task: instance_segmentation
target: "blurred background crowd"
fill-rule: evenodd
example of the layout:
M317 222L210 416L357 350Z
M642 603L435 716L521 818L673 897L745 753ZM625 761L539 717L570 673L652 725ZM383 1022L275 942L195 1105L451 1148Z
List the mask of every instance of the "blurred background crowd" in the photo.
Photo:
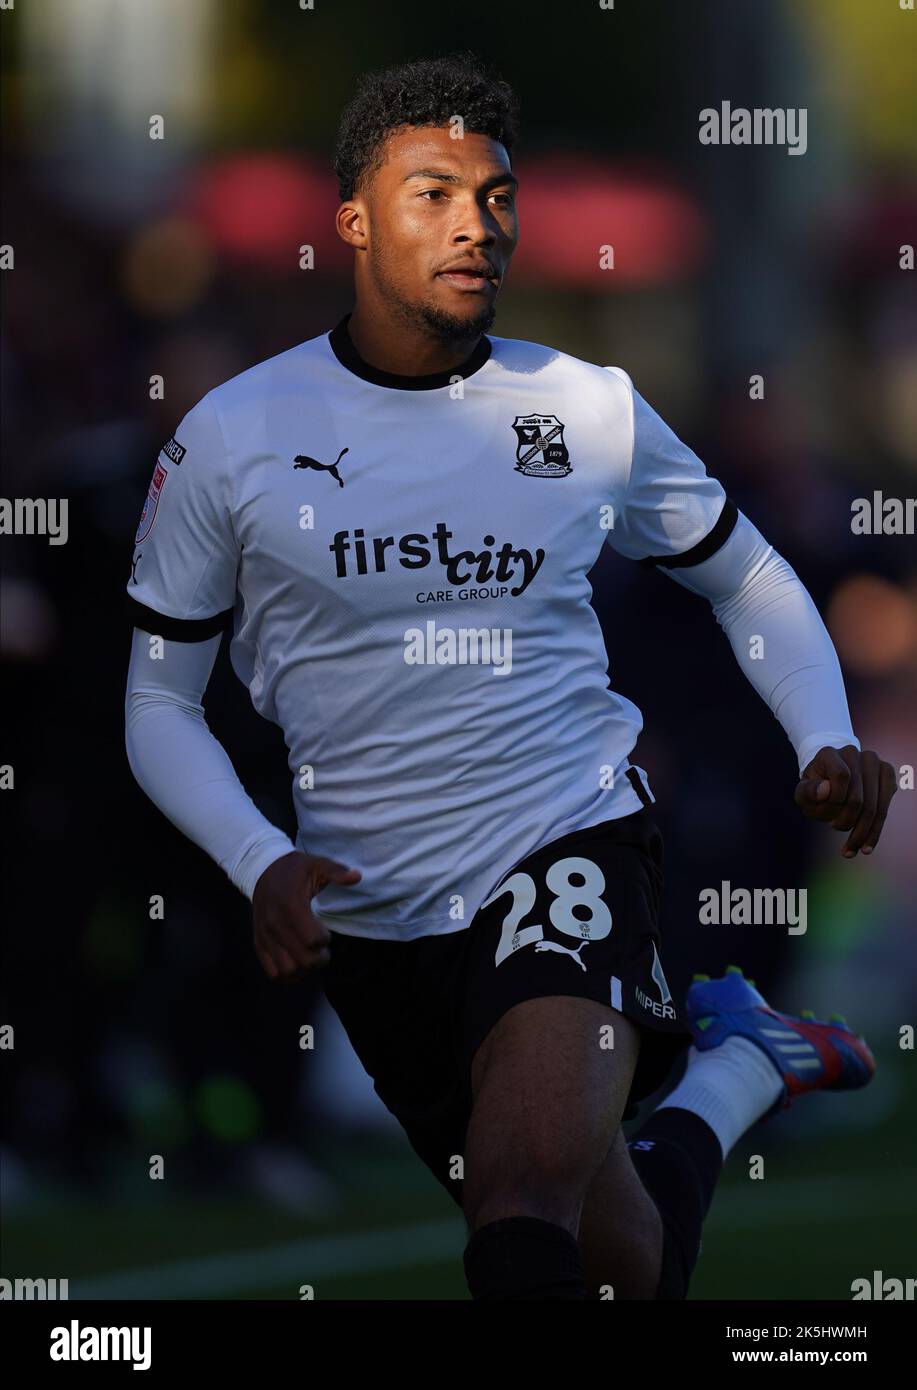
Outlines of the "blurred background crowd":
M516 155L522 242L500 299L494 333L542 341L598 363L617 363L803 578L836 641L859 739L901 769L917 762L917 550L913 536L853 535L849 511L857 496L913 497L917 486L917 272L901 269L901 245L917 242L917 14L871 0L711 1L538 9L510 1L433 13L421 0L301 7L293 0L32 0L2 14L4 244L14 248L14 267L2 271L3 496L69 498L69 541L2 537L2 676L7 699L0 762L15 767L15 789L3 792L3 1022L16 1026L3 1066L2 1200L7 1221L55 1200L146 1200L130 1175L150 1152L166 1153L185 1192L240 1191L306 1216L327 1209L340 1179L321 1156L327 1135L390 1134L388 1120L321 998L320 980L281 991L263 978L251 946L249 905L215 866L168 823L133 782L123 750L123 701L130 633L122 609L136 525L157 452L188 408L227 376L331 327L352 306L350 254L332 228L338 199L330 162L338 116L363 70L470 45L515 86L522 104L523 141ZM737 962L786 1009L843 1010L870 1039L883 1067L857 1106L819 1112L864 1134L901 1114L915 1063L896 1044L917 1003L915 791L900 791L875 858L843 862L836 834L803 821L793 804L796 758L780 727L745 682L705 603L608 551L593 571L595 602L608 642L611 684L641 707L646 725L634 758L648 771L666 844L665 961L672 988ZM261 810L294 833L283 737L254 713L223 649L205 701L209 720ZM697 893L726 879L739 886L808 888L808 932L697 925ZM735 106L808 108L808 150L700 145L698 112L727 98ZM302 1052L298 1030L313 1021L323 1045ZM299 269L301 244L315 246L315 269ZM598 269L601 245L614 245L614 270ZM164 920L149 919L151 895L164 896ZM763 376L764 399L751 399L749 377Z

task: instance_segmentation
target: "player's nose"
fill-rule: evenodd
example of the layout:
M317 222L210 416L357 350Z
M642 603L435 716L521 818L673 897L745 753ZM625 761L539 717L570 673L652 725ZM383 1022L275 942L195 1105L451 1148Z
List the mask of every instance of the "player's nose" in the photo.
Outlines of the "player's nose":
M476 202L470 201L462 204L453 229L452 244L463 245L470 241L474 245L483 249L495 246L498 240L499 227L493 215L488 209L480 207Z

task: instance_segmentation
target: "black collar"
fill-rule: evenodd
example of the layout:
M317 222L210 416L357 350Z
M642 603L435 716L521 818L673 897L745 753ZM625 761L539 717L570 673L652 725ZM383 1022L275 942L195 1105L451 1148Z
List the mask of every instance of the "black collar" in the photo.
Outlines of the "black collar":
M492 342L483 334L471 355L460 365L448 371L417 375L406 375L390 373L376 368L364 361L355 348L347 327L351 314L347 313L328 334L330 346L343 366L358 376L379 386L404 390L430 390L450 385L455 376L466 378L478 371L491 356Z

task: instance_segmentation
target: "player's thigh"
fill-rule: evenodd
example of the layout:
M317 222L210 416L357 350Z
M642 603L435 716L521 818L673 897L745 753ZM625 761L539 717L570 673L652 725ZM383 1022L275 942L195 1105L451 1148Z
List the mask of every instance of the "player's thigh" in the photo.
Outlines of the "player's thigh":
M372 1079L375 1092L402 1127L412 1147L458 1205L462 1206L461 1159L471 1103L470 1089L458 1043L454 975L463 950L459 934L402 942L343 936L332 933L331 961L324 975L325 992L365 1070Z
M588 1185L601 1166L618 1130L637 1062L640 1042L639 1028L609 1006L578 995L536 997L515 1005L500 1018L477 1050L472 1065L472 1111L465 1144L465 1213L473 1226L484 1212L487 1220L528 1212L559 1222L574 1230ZM613 1046L609 1046L609 1023L613 1029Z

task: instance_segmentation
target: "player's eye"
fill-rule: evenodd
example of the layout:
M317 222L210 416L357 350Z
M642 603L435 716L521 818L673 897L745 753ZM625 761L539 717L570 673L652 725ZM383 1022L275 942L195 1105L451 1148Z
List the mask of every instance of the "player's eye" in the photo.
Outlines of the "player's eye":
M419 196L426 197L430 194L439 196L443 196L444 190L437 188L432 188L434 189L423 190Z
M500 204L500 206L510 208L513 206L514 199L512 194L507 192L492 194L492 198L504 200Z

